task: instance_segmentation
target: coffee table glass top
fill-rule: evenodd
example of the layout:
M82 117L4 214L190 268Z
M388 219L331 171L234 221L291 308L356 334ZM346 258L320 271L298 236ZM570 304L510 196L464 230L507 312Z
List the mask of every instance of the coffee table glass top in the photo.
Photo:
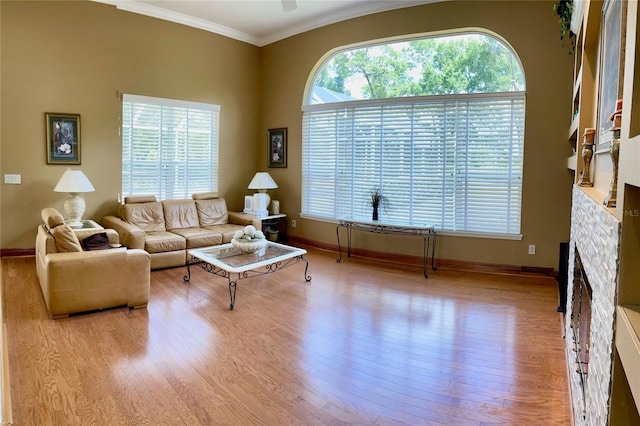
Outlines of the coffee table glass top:
M255 253L247 254L243 253L239 250L229 243L222 245L189 250L189 256L194 257L198 259L230 272L242 272L277 262L306 254L306 250L277 243L268 241L266 246Z

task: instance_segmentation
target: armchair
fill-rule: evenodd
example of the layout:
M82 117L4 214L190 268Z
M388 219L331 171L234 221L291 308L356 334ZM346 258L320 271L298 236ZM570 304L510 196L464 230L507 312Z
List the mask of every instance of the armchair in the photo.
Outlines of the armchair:
M84 312L125 305L133 309L146 307L149 298L150 286L150 258L146 251L139 249L128 249L124 247L90 251L83 251L79 242L97 232L105 232L111 244L118 246L119 235L113 229L99 230L83 230L74 232L64 221L59 212L51 207L42 210L43 224L39 225L36 240L36 269L45 303L51 317L56 318L65 317L72 313Z

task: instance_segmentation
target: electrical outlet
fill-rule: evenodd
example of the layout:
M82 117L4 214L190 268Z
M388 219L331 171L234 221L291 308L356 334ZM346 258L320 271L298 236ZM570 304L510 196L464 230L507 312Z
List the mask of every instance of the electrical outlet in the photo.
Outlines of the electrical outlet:
M296 220L292 220L291 223L292 228L296 228L297 222L296 224Z
M536 246L534 245L529 245L528 248L528 254L531 255L535 255L536 251Z

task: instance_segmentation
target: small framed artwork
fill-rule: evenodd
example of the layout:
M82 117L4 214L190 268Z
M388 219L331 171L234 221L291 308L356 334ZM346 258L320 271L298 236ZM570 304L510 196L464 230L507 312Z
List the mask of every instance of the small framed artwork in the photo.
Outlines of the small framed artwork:
M81 164L80 114L52 113L45 113L46 129L47 159L47 164Z
M268 168L287 168L287 128L268 129L268 149L269 153Z

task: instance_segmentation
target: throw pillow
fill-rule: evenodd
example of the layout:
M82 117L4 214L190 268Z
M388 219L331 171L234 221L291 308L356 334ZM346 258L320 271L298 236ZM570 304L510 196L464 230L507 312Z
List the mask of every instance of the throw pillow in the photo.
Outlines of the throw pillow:
M70 227L69 225L63 224L50 229L49 233L53 236L55 243L57 252L81 252L82 248L78 239L76 235Z
M82 240L81 244L84 250L89 251L96 250L100 250L111 249L112 247L110 243L106 232L92 234L86 238Z

